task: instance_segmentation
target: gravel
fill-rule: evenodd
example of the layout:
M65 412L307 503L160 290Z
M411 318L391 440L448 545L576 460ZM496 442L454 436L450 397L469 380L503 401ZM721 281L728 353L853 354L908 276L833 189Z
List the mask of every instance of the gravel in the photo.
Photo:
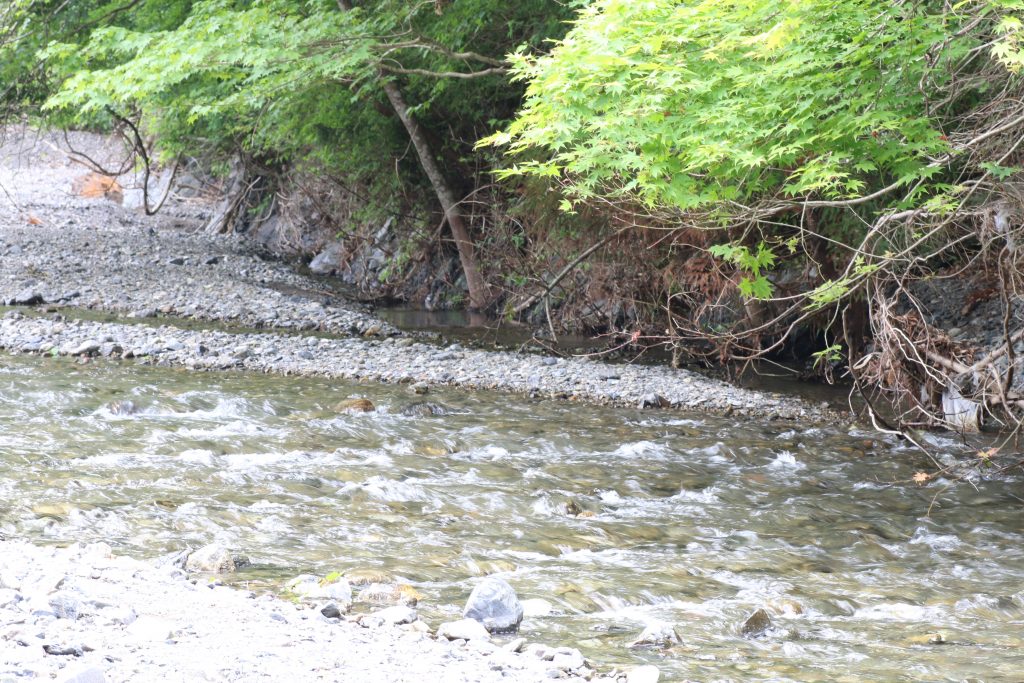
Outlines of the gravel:
M298 274L284 263L264 261L240 238L207 234L201 230L208 211L206 202L182 199L170 202L154 217L109 200L80 198L71 191L74 181L89 171L59 151L70 149L61 136L7 130L0 154L0 302L25 305L45 302L71 305L140 318L169 315L254 328L317 330L339 334L394 333L395 329L352 302L341 301L313 281ZM73 147L116 167L109 139L77 132L71 136ZM140 181L133 175L120 178L127 187Z
M650 366L613 366L587 359L562 359L527 354L470 350L455 344L441 347L408 338L357 305L316 293L320 285L279 263L264 262L240 239L214 236L198 231L208 209L206 203L172 198L162 213L152 218L108 200L80 198L70 193L72 181L86 170L57 149L69 149L62 136L51 134L14 135L10 129L0 149L0 183L8 194L0 199L14 207L0 218L0 301L22 305L63 304L117 314L151 326L7 316L0 331L0 346L15 351L71 355L140 358L142 362L183 366L199 370L233 369L410 384L421 394L434 385L507 391L535 396L649 408L673 408L807 421L835 418L826 408L782 395L741 389L686 371ZM116 145L97 135L74 133L70 145L109 165L116 165ZM257 334L219 330L186 330L163 325L156 314L216 323L226 329L263 328L291 334ZM351 336L346 339L295 336L295 332ZM127 188L139 179L131 176L120 179ZM29 225L29 217L43 222Z
M381 612L380 619L328 618L311 605L288 602L269 596L225 587L202 577L195 578L172 566L161 567L112 554L110 547L103 543L57 549L8 541L0 542L0 680L45 680L111 683L122 681L377 681L514 682L548 680L553 663L510 652L494 643L467 643L435 637L418 625L415 611L403 608L402 615ZM589 676L582 661L566 659L558 675L567 680L583 680L572 669Z

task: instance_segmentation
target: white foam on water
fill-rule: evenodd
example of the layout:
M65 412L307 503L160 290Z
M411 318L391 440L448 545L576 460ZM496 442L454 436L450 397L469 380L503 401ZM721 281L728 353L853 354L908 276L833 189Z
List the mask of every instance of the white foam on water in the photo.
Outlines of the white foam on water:
M923 527L918 527L915 531L914 535L908 542L909 544L916 545L924 544L939 552L948 552L959 548L962 544L959 538L951 534L933 534Z
M876 605L860 608L854 611L853 618L880 621L919 622L930 622L941 618L942 610L935 607L928 607L906 603L881 603Z
M795 454L789 451L783 451L776 454L776 458L767 465L773 468L780 469L801 470L806 468L806 465L796 459Z
M231 470L246 470L257 471L272 466L278 466L288 464L308 464L319 459L316 455L306 451L298 451L294 450L280 452L270 451L233 453L223 456L223 460L227 468Z
M610 455L618 457L634 458L638 456L643 456L647 457L656 456L662 456L666 455L668 450L664 445L646 440L636 442L621 444L616 450L612 451Z
M216 455L213 451L202 449L187 449L181 452L178 456L183 461L206 466L212 466Z
M709 504L719 502L718 493L722 490L714 485L698 490L690 490L683 488L676 494L670 498L670 500L693 503Z

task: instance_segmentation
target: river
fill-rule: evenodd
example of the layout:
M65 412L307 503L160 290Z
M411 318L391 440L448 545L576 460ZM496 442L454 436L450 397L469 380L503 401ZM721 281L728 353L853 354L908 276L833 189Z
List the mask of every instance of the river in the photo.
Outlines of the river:
M0 533L41 543L102 540L124 553L146 558L217 540L247 555L253 564L232 580L274 592L297 573L383 572L421 593L420 614L434 625L457 614L476 578L496 571L526 599L548 600L553 614L526 618L521 629L530 641L577 646L601 669L652 662L671 680L876 681L1019 681L1024 667L1024 538L1020 477L912 484L913 473L931 466L913 451L845 425L803 428L789 423L586 406L506 395L439 390L417 397L404 387L237 373L204 373L112 363L75 364L70 360L4 355L0 367ZM682 643L667 649L627 648L648 623L673 623ZM761 638L743 638L739 625L759 607L771 613L774 627ZM350 414L335 407L353 396L372 400L376 411ZM445 415L403 414L422 399L444 407ZM117 401L133 403L135 412L112 409Z

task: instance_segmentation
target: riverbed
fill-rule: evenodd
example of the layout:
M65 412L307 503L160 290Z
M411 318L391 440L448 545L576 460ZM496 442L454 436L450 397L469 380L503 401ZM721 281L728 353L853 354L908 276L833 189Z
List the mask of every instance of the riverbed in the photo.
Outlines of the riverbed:
M229 372L211 374L98 360L83 364L64 358L5 355L0 363L0 494L4 502L0 532L42 544L103 541L119 552L144 559L217 541L248 557L252 564L231 579L237 584L276 594L297 573L374 574L417 591L421 617L433 626L456 617L475 581L487 573L501 576L535 606L521 627L527 640L579 647L600 670L655 663L668 680L1017 680L1024 667L1024 533L1020 521L1020 478L914 484L913 473L928 466L915 452L849 425L799 427L785 422L591 406L485 392L471 394L437 387L422 396L403 386ZM672 624L681 642L664 647L629 648L646 626ZM773 625L760 637L744 637L740 624L758 608L769 613ZM359 413L338 405L351 398L369 399L375 409ZM953 450L956 445L936 437L932 446ZM355 610L372 610L368 597Z

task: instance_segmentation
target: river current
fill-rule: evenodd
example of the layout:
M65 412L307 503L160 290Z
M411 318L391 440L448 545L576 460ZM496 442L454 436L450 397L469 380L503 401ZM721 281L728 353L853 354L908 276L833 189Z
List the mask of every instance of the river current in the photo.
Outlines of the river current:
M103 540L122 553L148 558L217 540L248 556L253 565L232 580L272 592L297 573L382 572L420 592L420 612L432 625L457 616L476 578L494 572L507 579L523 599L546 599L553 613L525 619L521 631L530 641L578 647L601 669L653 662L669 681L1024 681L1024 481L1013 477L913 484L913 473L931 468L920 454L847 425L806 428L787 423L593 407L506 395L439 391L416 397L408 388L229 373L209 374L118 364L75 365L68 360L7 356L0 359L0 534L45 543ZM628 649L645 625L673 623L682 643L667 649ZM760 638L744 638L739 626L760 607L772 616L773 628ZM350 398L368 398L377 410L357 414L336 408ZM423 399L445 408L443 416L407 408Z

